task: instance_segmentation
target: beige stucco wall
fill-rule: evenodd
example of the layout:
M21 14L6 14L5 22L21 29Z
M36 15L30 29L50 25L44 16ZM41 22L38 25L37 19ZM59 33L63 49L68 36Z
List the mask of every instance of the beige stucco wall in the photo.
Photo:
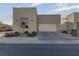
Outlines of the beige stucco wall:
M75 12L74 15L74 20L75 22L79 22L79 12Z
M62 15L38 15L38 19L40 24L55 24L60 22L61 16Z
M71 30L72 29L77 29L77 22L79 22L79 13L76 12L72 13L68 15L67 15L66 19L67 17L68 23L65 23L61 25L61 29L69 29L69 33ZM67 26L68 24L68 28Z
M79 23L79 12L75 12L74 14L75 26L77 30L78 35L79 37L79 26L76 24ZM77 29L77 27L78 27L78 28Z
M77 12L75 12L67 16L69 22L73 24L69 25L70 30L71 28L73 29L77 29L77 22L79 22L79 13Z
M60 28L62 29L60 30L64 30L67 29L65 30L69 29L69 33L71 29L76 29L79 37L79 29L76 27L78 27L77 23L79 22L79 12L74 12L72 13L68 15L67 15L66 19L67 18L69 23L63 23ZM69 27L66 26L69 25Z
M75 20L74 15L76 14L72 13L67 16L67 18L69 23L69 27L68 28L70 32L71 30L72 29L76 29L76 24L74 18Z
M60 31L65 31L63 30L67 31L67 26L68 22L66 22L60 25Z
M60 25L60 31L61 31L65 30L69 32L73 29L76 29L76 24L74 18L75 20L74 15L74 13L70 13L72 14L67 15L66 19L65 17L66 21ZM63 20L64 20L64 19L63 18Z
M30 32L35 31L37 31L37 12L36 8L13 8L13 23L14 31L23 32L27 30ZM29 19L28 26L30 27L28 29L24 29L24 27L22 30L21 26L20 21L22 17L28 17Z
M38 15L38 20L39 24L56 24L57 26L57 31L59 31L60 27L60 25L61 15L57 14L55 15Z
M75 25L76 29L79 31L79 29L77 29L78 25L76 24L79 23L79 13L74 13L74 17Z
M74 23L74 13L72 13L67 16L68 21Z

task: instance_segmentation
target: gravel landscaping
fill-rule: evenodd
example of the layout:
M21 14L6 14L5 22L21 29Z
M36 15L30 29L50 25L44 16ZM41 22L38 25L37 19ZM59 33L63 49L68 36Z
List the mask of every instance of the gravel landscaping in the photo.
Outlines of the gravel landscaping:
M0 37L0 43L15 43L19 44L17 43L28 44L57 44L55 43L59 44L57 43L61 44L63 43L64 44L70 44L68 43L73 44L79 44L79 42L78 38L74 37L73 37L70 35L57 32L42 32L38 33L39 34L35 37Z

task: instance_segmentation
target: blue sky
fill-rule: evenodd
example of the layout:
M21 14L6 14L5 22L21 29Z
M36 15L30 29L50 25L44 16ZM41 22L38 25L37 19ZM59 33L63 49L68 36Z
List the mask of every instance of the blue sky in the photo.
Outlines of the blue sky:
M8 24L12 25L10 24L12 24L13 16L13 7L36 7L37 9L38 14L61 14L63 18L64 17L67 17L65 16L73 12L79 12L79 4L77 3L8 3L4 4L6 3L2 4L4 3L0 4L0 20L5 23Z

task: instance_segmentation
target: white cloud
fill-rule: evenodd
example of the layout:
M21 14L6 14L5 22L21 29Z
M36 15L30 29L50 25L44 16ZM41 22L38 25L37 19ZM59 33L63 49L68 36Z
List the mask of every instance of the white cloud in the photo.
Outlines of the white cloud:
M49 10L51 11L42 12L42 14L60 14L62 10L64 10L68 8L69 7L67 3L59 3L55 4L56 6L56 8L54 9Z
M31 3L33 4L29 6L31 7L35 7L39 5L42 5L44 3Z
M42 12L37 13L40 14L62 14L62 12L64 12L68 10L75 9L79 9L79 5L71 5L70 7L69 3L58 3L57 2L56 7L55 9L51 9L50 11ZM31 6L31 7L35 7L39 5L42 5L44 3L33 3Z
M68 6L68 4L64 4L66 5L61 6L63 7L57 8L54 10L51 11L55 12L59 11L60 12L73 9L74 8L75 9L79 9L79 5Z
M65 12L66 11L74 9L74 13L76 8L78 11L79 9L79 5L75 5L69 6L70 5L66 3L64 4L65 3L60 4L62 3L58 3L56 4L57 8L53 9L52 9L49 11L42 13L45 14L60 14L64 16L65 18L68 13L66 14L64 14ZM72 12L71 10L70 13Z
M61 7L68 6L70 4L66 3L57 3L56 5L57 7Z

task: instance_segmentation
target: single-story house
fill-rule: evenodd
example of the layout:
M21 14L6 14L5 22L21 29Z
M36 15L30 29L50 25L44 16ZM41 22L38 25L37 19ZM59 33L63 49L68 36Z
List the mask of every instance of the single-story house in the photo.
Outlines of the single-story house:
M13 8L13 29L14 29L14 31L17 31L23 33L23 32L28 31L30 32L36 31L36 32L53 32L53 31L59 31L59 27L60 27L60 19L61 19L61 15L60 14L48 14L48 15L45 15L45 14L44 15L38 15L37 12L36 8L33 7L33 8L31 7L31 8L22 8L22 7L21 8ZM28 26L28 28L26 28ZM28 25L26 26L26 25Z

